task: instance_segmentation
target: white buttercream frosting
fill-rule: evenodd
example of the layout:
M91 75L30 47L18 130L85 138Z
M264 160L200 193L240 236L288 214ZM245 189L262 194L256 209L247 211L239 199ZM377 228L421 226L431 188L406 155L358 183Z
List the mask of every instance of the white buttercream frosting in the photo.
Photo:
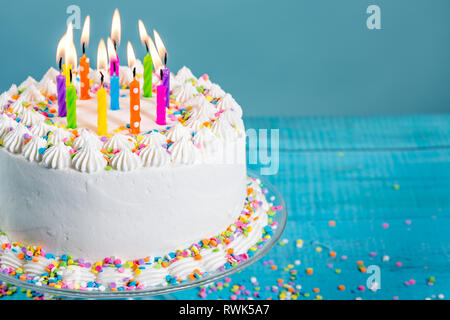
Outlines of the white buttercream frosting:
M41 121L33 124L30 130L33 135L36 136L41 136L41 137L45 135L50 131L51 131L51 126L47 124L43 121Z
M47 79L43 79L39 84L39 87L38 87L41 91L43 93L48 96L53 95L57 95L57 88L56 83L51 79L49 78L45 78Z
M15 270L18 268L23 266L23 261L18 258L18 254L12 250L10 249L6 249L5 251L1 252L0 259L0 264L1 268L11 268Z
M31 126L44 121L45 119L45 117L40 113L36 111L32 108L28 108L23 111L20 122L27 126Z
M78 151L72 159L72 163L75 168L76 169L81 172L88 173L95 173L104 170L107 164L107 160L105 159L103 155L93 143L88 142Z
M190 136L190 130L186 127L182 125L182 124L178 122L168 130L167 135L166 135L168 140L170 140L173 142L178 140L186 136Z
M71 162L70 147L65 145L62 143L58 143L58 144L50 146L43 154L42 162L47 168L58 169L64 169L69 167Z
M118 287L122 287L126 285L126 283L125 279L133 278L132 277L132 272L130 268L124 269L123 268L123 272L118 271L114 266L112 267L104 267L102 271L97 274L97 282L102 284L103 286L108 287L111 283L115 283L117 288Z
M186 82L181 85L174 88L172 93L175 97L176 102L184 103L194 98L194 96L198 95L199 93L192 83L190 82Z
M220 141L210 128L205 127L201 129L194 135L193 139L194 145L198 148L204 153L210 154L214 154L218 149L220 145Z
M19 98L10 105L10 107L13 111L15 113L19 114L23 113L26 109L27 108L23 105L25 104L25 105L29 104L24 100L23 96L20 96Z
M185 66L183 66L178 72L176 78L177 76L177 80L181 83L183 83L191 79L197 80L193 74L190 69Z
M166 277L169 275L167 268L160 267L158 268L154 267L154 265L148 265L150 266L145 266L145 269L140 269L140 274L136 276L136 279L146 287L151 287L161 285L167 285Z
M19 90L16 84L12 84L10 88L9 88L7 92L10 96L15 95L19 94L18 93L18 89Z
M211 88L212 84L212 82L208 79L205 80L203 77L201 77L197 80L196 85L199 86L200 86L207 90L209 90Z
M201 251L201 254L202 258L200 261L203 268L209 272L215 271L217 270L227 262L227 256L224 248L222 245L218 245L217 248L209 249L205 249Z
M59 73L55 68L51 67L49 69L43 77L39 83L40 85L44 83L44 82L51 81L56 84L56 78L59 74Z
M78 149L83 147L84 145L89 144L90 144L99 150L101 150L103 146L103 145L102 141L98 138L98 135L91 131L87 129L81 129L80 134L74 141L72 145L74 149Z
M141 158L143 166L148 167L160 167L168 165L170 162L170 156L166 149L153 143L147 146L140 151L139 157Z
M153 144L161 146L167 143L167 137L160 133L155 131L150 132L150 133L143 135L143 139L140 142L140 144L145 144L146 146L150 144Z
M128 149L126 150L131 150L135 148L135 141L133 137L119 133L113 136L104 144L104 148L107 149L111 148L114 150L116 149L121 150Z
M133 72L129 67L125 66L124 67L120 67L119 72L119 80L120 86L129 85L129 84L133 79Z
M231 125L234 125L237 129L242 130L244 129L244 123L241 117L240 118L237 112L230 109L226 110L221 114L221 117L225 117Z
M22 152L24 156L28 161L32 161L39 162L42 160L42 154L39 149L46 148L47 146L47 141L39 136L33 136L31 140L23 147L23 151Z
M48 138L48 142L52 144L58 144L62 142L63 143L69 139L73 136L70 132L62 128L51 126L50 128L51 134L49 134Z
M62 280L67 284L75 285L86 286L88 282L91 282L95 280L95 275L91 272L89 268L82 267L75 265L70 265L62 269L60 273L61 273Z
M36 86L37 85L30 85L21 95L21 96L25 102L28 102L32 104L36 104L45 101L45 97L44 97Z
M3 107L7 105L11 99L11 96L7 93L9 92L5 92L0 95L0 107Z
M177 260L175 260L169 267L169 273L173 276L179 279L185 280L191 274L196 270L201 271L199 272L204 272L203 266L200 263L200 262L191 257L188 257Z
M232 141L237 138L237 133L235 129L233 128L231 123L224 117L219 117L214 123L211 129L212 129L213 133L217 135L218 137L223 139L226 140L230 140Z
M10 152L15 153L20 153L25 143L25 141L24 137L26 134L30 135L30 131L22 124L18 124L15 129L14 129L7 134L4 138L3 144L6 149Z
M133 153L128 149L124 149L122 150L111 157L110 162L111 165L115 170L122 171L126 172L134 170L142 166L142 164L140 158L134 153Z
M33 259L26 262L24 265L23 269L26 274L33 277L39 276L47 272L46 270L50 264L56 264L56 260L54 259L48 259L44 257L40 256L36 257L33 257Z
M226 94L224 90L217 84L212 84L209 90L208 89L208 94L214 98L222 98Z
M27 89L31 86L34 86L38 84L38 82L32 77L30 76L18 86L19 90Z
M0 117L0 141L13 129L19 124L5 114L2 114Z
M193 106L193 113L199 112L201 111L205 113L210 119L214 118L217 111L214 105L209 102L203 95L198 95L186 103L190 106Z
M242 118L242 109L232 96L231 94L227 94L222 98L221 98L219 102L216 104L216 108L221 111L230 109L236 112L237 112L238 116Z
M171 155L171 159L173 163L178 164L191 165L196 161L197 157L197 150L194 146L191 140L188 136L185 136L173 143L169 148Z

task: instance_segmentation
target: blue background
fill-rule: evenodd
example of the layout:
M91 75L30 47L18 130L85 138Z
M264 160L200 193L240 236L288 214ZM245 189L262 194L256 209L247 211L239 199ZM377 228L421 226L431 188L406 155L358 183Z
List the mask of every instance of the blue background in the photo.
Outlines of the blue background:
M0 16L0 36L2 47L0 58L0 90L7 90L12 83L20 83L29 75L39 79L51 65L56 67L55 56L56 46L65 29L67 6L74 4L81 7L81 24L87 14L91 15L91 44L88 51L94 65L99 38L109 36L112 16L115 8L119 8L122 19L122 44L118 53L126 58L126 42L131 40L141 60L145 52L138 38L137 20L142 19L150 32L155 27L164 39L169 52L169 66L175 71L185 64L198 76L207 73L228 92L232 93L244 108L245 116L308 115L359 115L446 112L450 111L450 21L448 17L450 6L449 0L398 0L394 1L374 0L318 0L314 1L296 0L263 1L259 0L193 0L137 1L103 0L25 1L2 1ZM381 7L382 30L368 30L366 26L367 8L372 3ZM76 29L75 38L77 45L81 31Z

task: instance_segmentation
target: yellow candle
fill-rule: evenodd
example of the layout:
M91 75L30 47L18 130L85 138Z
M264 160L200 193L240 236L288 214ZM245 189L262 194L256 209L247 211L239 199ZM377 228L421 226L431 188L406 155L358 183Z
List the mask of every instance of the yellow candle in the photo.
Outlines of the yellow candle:
M98 105L97 103L98 119L98 130L97 132L99 136L103 136L107 135L107 93L103 86L98 90L97 95L97 99Z
M71 85L70 73L72 70L72 65L68 64L64 64L62 73L66 78L66 86L69 87L67 86Z

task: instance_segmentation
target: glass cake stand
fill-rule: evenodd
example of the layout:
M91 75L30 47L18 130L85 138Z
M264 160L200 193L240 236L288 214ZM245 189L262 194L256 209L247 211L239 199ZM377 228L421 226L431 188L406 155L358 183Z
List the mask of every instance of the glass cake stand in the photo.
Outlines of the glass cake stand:
M258 178L268 191L266 195L267 201L275 206L282 206L281 210L276 211L275 215L271 217L273 222L277 222L277 227L274 228L272 237L264 242L262 247L257 250L253 256L233 267L227 270L210 272L205 276L199 279L187 281L176 285L158 286L145 289L139 289L131 291L84 291L65 289L58 289L46 286L40 286L0 273L0 281L5 282L24 289L30 289L42 293L66 298L85 299L123 299L146 298L152 297L158 300L158 296L163 299L170 299L169 294L180 291L194 288L206 285L232 275L246 268L256 262L267 254L279 240L284 231L287 221L287 212L285 202L282 196L276 188L265 178L256 172L248 169L248 175L253 178ZM271 200L272 196L276 198Z

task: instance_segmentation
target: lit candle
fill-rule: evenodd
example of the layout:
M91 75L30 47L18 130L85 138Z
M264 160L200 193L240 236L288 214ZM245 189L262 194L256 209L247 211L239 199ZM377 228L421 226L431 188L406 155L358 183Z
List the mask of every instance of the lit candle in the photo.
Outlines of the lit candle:
M121 38L121 22L120 15L118 9L115 9L115 11L113 17L111 31L111 39L113 43L116 54L115 59L111 61L110 75L112 76L115 73L116 76L119 76L119 68L120 66L119 57L117 53L117 48L120 44Z
M116 73L116 69L117 65L116 65L115 61L117 61L117 55L112 41L109 37L107 41L107 42L109 58L111 63L111 67L113 68L113 72L111 75L110 86L111 84L110 91L110 96L111 100L110 104L111 110L118 110L120 109L119 102L119 96L120 90L119 81L119 77Z
M65 50L65 42L66 34L61 39L58 44L57 50L56 59L59 65L59 69L60 73L56 78L57 86L57 90L58 112L58 117L64 117L67 115L66 104L66 78L64 74L62 74L62 62Z
M105 44L102 38L98 46L97 61L97 69L101 75L101 88L97 92L97 113L98 117L97 122L98 127L97 129L97 133L99 136L103 136L107 135L107 94L106 89L103 88L104 74L103 76L102 70L105 70L107 67L107 53Z
M155 42L159 55L160 59L164 62L164 66L162 70L162 77L161 75L162 84L166 86L166 105L167 109L169 106L170 98L170 71L167 67L167 51L161 38L157 32L158 31L154 30L154 34Z
M145 55L143 63L144 69L144 76L143 97L147 98L152 97L152 86L153 62L152 57L149 52L149 47L148 42L153 40L148 36L145 26L140 19L138 23L139 29L140 37L143 44L145 45L147 52L146 57Z
M66 86L67 88L70 84L70 73L72 70L72 65L70 64L65 60L65 62L63 66L63 70L62 74L64 74L66 78ZM65 36L65 40L68 45L65 45L66 51L69 45L73 43L73 26L71 22L68 25L67 30Z
M167 95L167 88L162 82L157 88L157 111L156 124L161 125L166 125L166 112L167 106L166 108L167 102L166 103ZM163 72L161 69L161 77L163 76L162 73Z
M90 16L87 16L83 27L81 38L81 42L83 55L80 59L80 87L81 95L80 100L88 100L91 98L89 94L90 87L89 80L90 63L89 58L86 57L85 51L86 47L89 43L90 33Z
M127 49L128 63L129 67L133 69L133 81L129 84L130 90L130 132L133 134L140 134L140 124L141 120L140 113L140 85L136 78L136 71L135 64L136 60L133 48L130 42L128 42Z
M77 94L76 89L72 82L73 78L72 69L71 67L69 70L69 84L67 87L66 95L67 117L67 127L73 129L77 128L76 106ZM67 65L72 66L76 69L76 55L77 57L75 45L66 41L65 60Z

